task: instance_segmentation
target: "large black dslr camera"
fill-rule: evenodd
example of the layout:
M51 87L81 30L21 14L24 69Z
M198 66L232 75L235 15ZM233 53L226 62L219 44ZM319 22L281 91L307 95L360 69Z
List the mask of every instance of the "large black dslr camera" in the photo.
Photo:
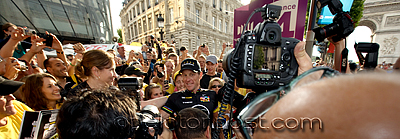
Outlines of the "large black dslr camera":
M264 21L261 23L257 24L254 30L245 32L240 39L237 46L237 54L228 53L224 58L224 70L229 72L232 71L238 71L236 81L238 87L245 88L270 90L288 84L297 74L298 65L294 55L294 49L299 40L292 38L286 38L282 37L281 26L274 21L279 18L281 10L281 6L271 5L265 5L258 10L262 12L261 14ZM231 62L231 60L236 58L239 65L236 70L231 64L236 62Z
M343 4L339 1L341 0L318 0L317 5L318 8L321 8L327 5L328 5L329 8L332 14L336 14L334 18L333 19L333 23L330 24L323 27L321 27L313 29L315 33L315 38L316 38L318 42L322 42L325 38L332 36L332 40L335 42L339 41L344 38L345 38L351 34L354 30L354 23L349 13L350 12L345 12L342 10ZM335 36L332 35L337 35Z
M141 101L140 95L138 91L142 89L143 83L143 79L140 77L128 77L124 78L120 78L118 81L118 86L122 91L127 92L128 95L133 99L134 99L137 105L138 109L137 115L139 123L139 125L134 134L135 138L146 139L156 139L157 135L161 135L162 131L162 121L157 120L156 118L161 116L156 106L150 105L145 106L143 109L140 109L140 99ZM154 130L154 136L150 135L149 132L150 129Z

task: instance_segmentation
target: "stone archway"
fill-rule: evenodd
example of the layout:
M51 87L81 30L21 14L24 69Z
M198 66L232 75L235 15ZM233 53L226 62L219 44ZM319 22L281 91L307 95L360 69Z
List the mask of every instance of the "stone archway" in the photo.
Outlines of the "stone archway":
M360 21L359 26L366 26L370 28L373 34L373 42L379 44L380 46L378 57L378 65L384 61L387 63L394 63L400 55L400 0L365 0L364 7L363 16Z
M358 26L366 26L371 29L373 35L377 29L377 24L370 20L364 20L360 21L360 22Z

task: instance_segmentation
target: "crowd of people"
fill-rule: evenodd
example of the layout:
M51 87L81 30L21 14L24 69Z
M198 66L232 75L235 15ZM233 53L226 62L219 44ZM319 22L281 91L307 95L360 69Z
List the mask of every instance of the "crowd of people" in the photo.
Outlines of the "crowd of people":
M137 125L136 112L136 107L143 107L147 105L156 105L160 111L161 121L170 117L175 117L179 124L181 117L204 119L210 119L201 121L205 127L193 128L186 128L178 127L171 131L164 125L163 133L159 138L227 138L228 134L224 129L217 133L218 129L210 124L215 122L221 107L221 89L227 81L226 73L222 67L224 51L229 47L234 47L225 43L221 46L224 50L218 56L210 54L208 46L202 45L190 55L185 46L179 48L179 52L175 52L174 45L167 45L171 47L162 47L156 38L149 36L140 51L130 51L126 56L124 46L118 46L117 51L111 50L86 50L82 44L78 43L74 45L75 55L64 55L62 44L55 35L45 32L52 37L52 44L46 44L47 40L34 34L25 34L24 28L15 26L11 23L7 23L2 26L2 33L4 37L0 42L0 86L2 90L0 94L0 138L18 138L22 117L24 111L35 111L60 109L57 119L57 132L60 138L128 138L134 136L134 129ZM140 106L133 97L117 89L119 78L138 77L143 78L143 88L137 90L139 94ZM301 42L296 45L294 54L299 65L298 73L299 75L315 66L304 50L305 42ZM278 106L287 107L287 104L303 97L295 97L300 93L291 93L276 105L272 106L271 111L282 111ZM332 109L343 109L344 106L332 104L334 100L326 100L325 95L315 99L322 100L309 105L327 104L332 105ZM353 81L364 80L378 76L370 75L364 77L360 75L353 75L356 77L343 77L342 80ZM321 82L313 82L316 86L305 88L317 90L328 84L322 82L340 82L340 78ZM44 54L44 48L54 49L57 53L57 57L49 57ZM378 78L394 85L386 88L399 88L399 83L392 83L393 79L384 80L389 75L383 75ZM235 86L235 91L244 96L253 90ZM400 58L396 63L390 66L393 70L393 74L397 74L400 67ZM253 136L261 138L267 133L256 129ZM336 91L341 92L361 92L338 87ZM276 112L282 116L297 116L296 110L286 115L281 112ZM230 118L229 111L225 111L225 121ZM271 118L275 113L267 113L264 117ZM343 104L351 104L350 100L344 100ZM361 102L368 101L367 98L359 98ZM394 90L382 90L387 93ZM239 132L236 137L241 138ZM329 110L321 108L324 112ZM350 82L344 86L350 86ZM372 88L365 92L371 92ZM331 90L332 94L337 92ZM344 111L351 113L355 111ZM327 85L331 88L335 87Z

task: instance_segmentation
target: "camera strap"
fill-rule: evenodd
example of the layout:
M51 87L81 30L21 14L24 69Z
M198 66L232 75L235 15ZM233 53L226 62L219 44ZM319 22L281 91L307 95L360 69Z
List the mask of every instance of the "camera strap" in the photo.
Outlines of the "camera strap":
M346 73L348 58L348 50L346 46L342 51L341 56L341 65L340 72L342 73Z

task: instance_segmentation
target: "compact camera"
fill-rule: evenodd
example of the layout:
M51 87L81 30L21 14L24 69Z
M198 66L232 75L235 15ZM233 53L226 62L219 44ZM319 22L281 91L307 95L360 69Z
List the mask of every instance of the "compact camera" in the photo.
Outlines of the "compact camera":
M230 62L232 58L237 59L239 64L238 69L234 69L230 66L224 66L224 71L238 70L239 72L236 79L237 85L239 87L245 88L270 90L288 84L297 74L298 65L294 55L294 49L299 40L292 38L286 38L282 37L281 26L274 21L280 16L281 6L269 5L262 6L262 12L261 14L264 20L262 23L257 24L254 30L245 32L240 39L237 47L238 51L236 57L231 54L227 54L224 58L224 65L228 64L225 62Z
M29 68L26 64L26 63L22 61L15 59L17 60L12 61L14 62L18 62L18 63L20 66L20 70L24 72L28 70Z
M27 28L24 28L23 30L23 34L26 36L32 36L37 34L36 30Z

